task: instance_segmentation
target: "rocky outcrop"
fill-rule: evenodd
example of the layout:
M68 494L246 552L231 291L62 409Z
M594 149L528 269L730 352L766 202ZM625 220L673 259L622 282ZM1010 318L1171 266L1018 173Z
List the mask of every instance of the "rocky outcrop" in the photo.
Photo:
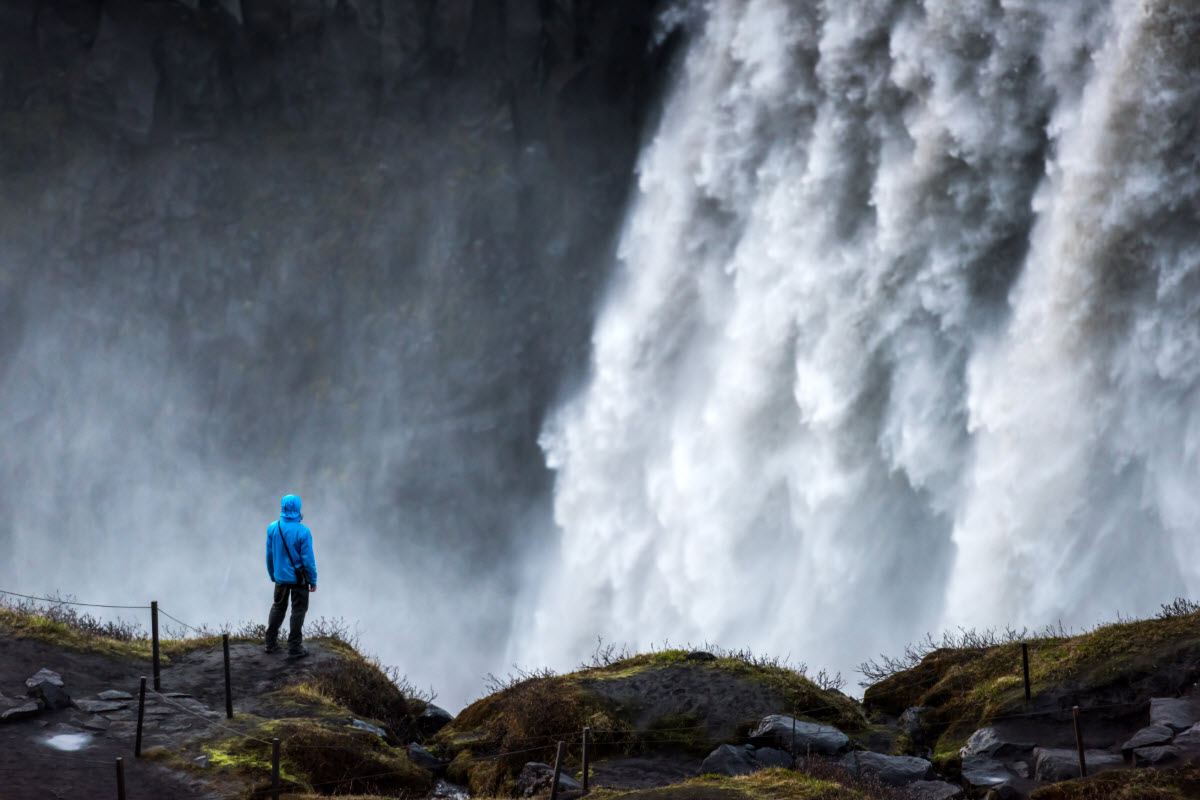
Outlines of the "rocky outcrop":
M1081 777L1078 752L1072 749L1048 748L1036 748L1034 752L1035 778L1040 781L1055 782ZM1097 750L1088 750L1084 753L1087 770L1089 775L1108 769L1123 765L1123 758L1119 755Z
M1200 722L1200 700L1193 698L1152 698L1150 705L1150 717L1151 725L1166 727L1176 732L1185 731Z
M1122 751L1126 758L1130 758L1133 751L1139 748L1168 744L1174 738L1174 730L1164 725L1155 724L1140 730L1122 745Z
M423 737L431 737L451 722L453 718L447 711L429 702L418 717L416 722L418 730Z
M717 748L708 755L700 766L699 774L716 774L733 776L749 774L764 768L772 767L791 768L793 761L792 757L784 751L773 748L757 748L749 744L739 746L726 744Z
M1030 742L1011 741L1003 735L994 727L985 727L974 732L960 750L960 756L964 757L973 756L985 756L999 760L1007 760L1028 754L1034 749L1036 743Z

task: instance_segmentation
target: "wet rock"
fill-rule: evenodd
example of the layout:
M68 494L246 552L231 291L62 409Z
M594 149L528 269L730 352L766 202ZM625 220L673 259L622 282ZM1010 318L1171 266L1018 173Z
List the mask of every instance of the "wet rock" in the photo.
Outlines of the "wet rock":
M406 750L410 761L422 768L429 770L439 769L444 763L420 745L416 743L411 743Z
M30 718L35 716L42 711L41 704L37 701L31 701L9 709L0 714L0 722L14 722Z
M1176 732L1184 731L1200 722L1200 706L1194 698L1151 698L1150 719L1151 725L1161 725L1167 727Z
M785 751L773 748L767 748L757 748L753 753L755 760L763 767L772 767L791 768L793 760L792 756Z
M1166 744L1171 742L1175 731L1164 725L1152 725L1140 730L1122 745L1122 751L1127 760L1131 755L1132 751L1139 748Z
M762 768L755 758L752 749L746 746L736 746L727 744L719 747L708 755L701 764L700 774L716 774L730 776L748 775Z
M1035 764L1035 776L1037 780L1051 782L1071 779L1080 777L1078 754L1075 749L1036 748L1034 752ZM1124 759L1119 755L1096 750L1085 751L1085 759L1089 775L1123 765Z
M891 756L867 751L849 753L842 757L840 764L853 774L871 775L882 783L893 786L903 786L921 780L931 779L934 775L931 762L924 759L907 756Z
M124 700L132 700L134 699L132 694L126 692L115 690L108 690L96 695L101 700L109 701Z
M1030 752L1035 747L1035 743L1011 741L993 727L986 727L975 731L960 750L960 756L964 757L981 755L997 759L1012 758Z
M1028 779L1030 775L1029 765L1023 761L1006 762L1007 768L1013 773L1019 777Z
M1174 739L1175 746L1191 748L1200 747L1200 723L1179 734Z
M550 791L553 780L553 767L547 764L539 762L528 762L523 767L515 782L514 787L518 796L529 797ZM558 782L559 791L566 791L582 789L582 785L569 775L561 772Z
M82 711L99 714L107 712L119 711L128 707L129 703L117 701L91 700L84 699L74 701L74 705ZM150 714L150 710L147 710L146 714Z
M94 716L82 722L82 728L93 731L106 731L111 727L112 722L100 716Z
M813 752L828 756L837 755L849 746L849 738L835 727L796 720L789 716L781 715L770 715L763 719L750 737L763 745L778 747L794 754L806 752L810 747ZM794 724L794 749L792 748Z
M386 739L387 735L386 731L380 727L371 724L357 719L352 719L349 725L353 728L374 734L381 739Z
M1012 780L1014 776L1010 773L1002 762L984 755L971 755L963 758L962 762L961 773L963 781L973 788L984 789L1002 785Z
M931 780L924 780L910 783L905 790L917 800L956 800L965 797L965 790L960 786L943 781Z
M1150 746L1133 749L1132 753L1135 765L1140 766L1151 765L1155 766L1170 763L1179 759L1180 751L1178 747L1166 745L1162 746Z
M206 769L209 765L209 759L207 755L201 755L193 760L194 764L201 769Z
M452 721L452 717L447 711L433 704L428 704L423 712L417 719L417 729L425 737L431 736L439 731Z
M28 696L41 700L44 708L54 710L69 708L72 703L70 695L59 685L46 681L37 684L29 690Z
M43 668L25 681L25 686L31 689L42 683L48 683L62 689L65 685L61 675L48 669Z

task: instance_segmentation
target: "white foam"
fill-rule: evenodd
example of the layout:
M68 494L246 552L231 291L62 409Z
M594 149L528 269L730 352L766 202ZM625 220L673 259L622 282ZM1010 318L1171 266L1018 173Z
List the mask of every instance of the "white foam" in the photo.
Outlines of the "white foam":
M51 737L44 741L49 747L62 751L78 751L87 747L92 738L90 734L83 733L77 734L60 734Z

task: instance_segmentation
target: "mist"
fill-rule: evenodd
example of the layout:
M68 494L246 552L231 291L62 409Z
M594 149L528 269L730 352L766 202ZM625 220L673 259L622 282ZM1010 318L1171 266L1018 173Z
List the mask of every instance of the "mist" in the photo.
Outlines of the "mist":
M265 621L271 597L264 564L265 535L283 494L299 493L313 534L321 581L308 615L344 619L372 652L452 710L482 693L485 673L502 671L523 564L552 542L548 474L536 442L545 411L586 362L588 330L610 262L641 132L668 56L652 44L652 12L633 5L507 3L178 4L63 2L10 4L0 20L4 107L0 119L0 402L4 423L0 476L0 589L39 595L56 591L88 603L142 605L157 599L166 612L193 626Z

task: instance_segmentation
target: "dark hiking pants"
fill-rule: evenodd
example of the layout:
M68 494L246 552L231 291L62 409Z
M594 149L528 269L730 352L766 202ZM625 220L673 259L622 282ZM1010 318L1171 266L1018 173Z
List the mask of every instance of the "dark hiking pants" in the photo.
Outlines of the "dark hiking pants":
M300 651L302 644L302 629L309 603L309 589L307 585L295 584L275 584L273 603L270 610L266 639L267 646L274 646L277 642L278 634L286 613L290 593L291 601L290 632L288 638L288 649L292 652Z

